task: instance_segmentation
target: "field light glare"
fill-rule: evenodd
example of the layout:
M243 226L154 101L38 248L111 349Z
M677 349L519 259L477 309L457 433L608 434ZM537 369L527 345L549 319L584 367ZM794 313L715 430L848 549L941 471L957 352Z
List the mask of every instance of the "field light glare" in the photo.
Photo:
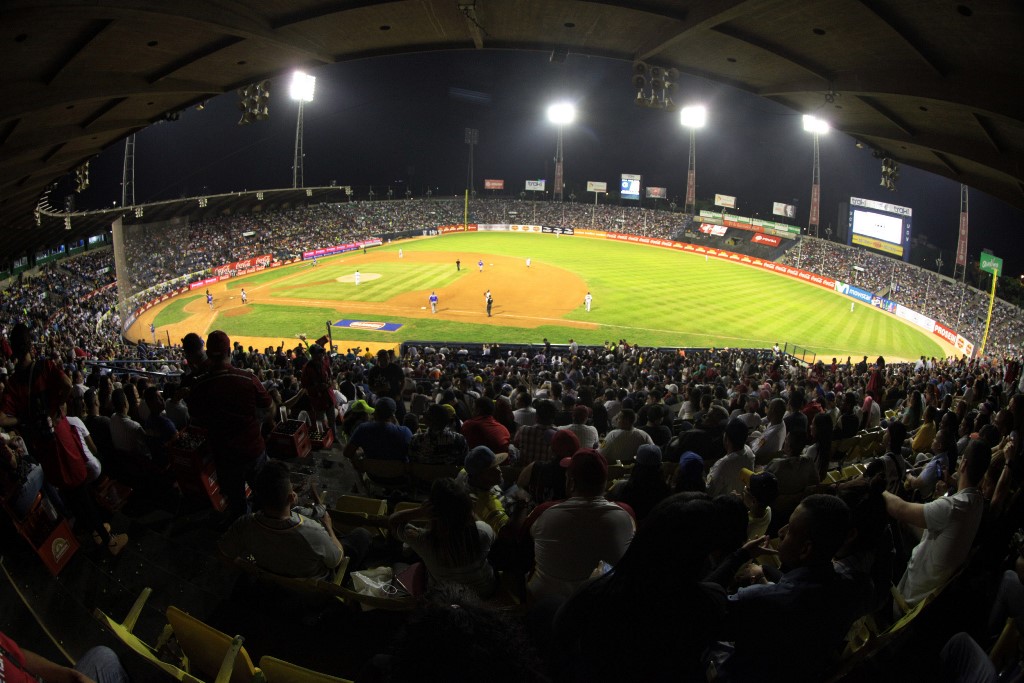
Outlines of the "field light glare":
M811 115L803 115L803 129L808 132L820 134L825 134L829 132L830 127L827 121L823 120Z
M313 99L315 83L315 77L300 71L296 71L293 75L289 91L291 99L302 102L311 102Z
M680 121L683 126L690 128L700 128L705 125L707 116L707 109L702 105L684 106L680 112Z
M559 125L565 125L570 124L575 120L576 112L574 105L566 102L551 104L547 111L547 115L550 122Z

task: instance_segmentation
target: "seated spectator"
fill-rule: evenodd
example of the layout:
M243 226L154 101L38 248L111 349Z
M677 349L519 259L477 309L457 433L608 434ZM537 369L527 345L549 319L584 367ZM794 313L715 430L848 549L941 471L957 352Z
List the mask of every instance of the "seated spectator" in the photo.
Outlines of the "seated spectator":
M656 506L641 526L615 569L584 585L558 610L554 625L556 672L562 676L559 680L584 682L623 681L706 681L702 654L723 629L727 600L721 587L699 581L713 543L715 508L709 500L688 495L674 495ZM612 614L631 626L621 629L608 628L607 617ZM665 623L673 623L672 646L665 645L663 628ZM678 619L679 610L686 610L686 619ZM671 580L666 581L663 570L671 572ZM626 656L608 656L613 651Z
M357 427L365 422L371 421L371 417L375 411L364 399L358 399L349 404L344 414L342 430L349 439Z
M632 409L624 408L618 412L616 422L617 428L608 432L604 444L599 450L607 462L620 462L624 464L632 463L639 448L645 444L654 444L650 434L634 427L636 415Z
M529 535L534 545L535 565L527 584L528 594L533 601L547 596L566 598L589 577L602 561L614 567L626 550L636 528L632 513L621 504L611 503L603 496L607 477L607 464L603 456L595 450L582 448L571 457L562 461L567 470L567 492L570 497L565 501L542 505L535 509L527 523Z
M638 522L643 521L651 510L659 503L670 495L671 491L665 480L665 476L662 471L662 462L661 451L656 445L644 444L638 449L634 465L629 478L616 484L606 497L613 502L624 502L632 508Z
M915 454L929 451L938 429L936 422L936 406L930 405L925 408L923 417L915 433L911 443L911 449Z
M755 458L751 448L746 445L747 431L746 425L738 419L733 419L728 422L723 436L725 449L727 454L713 464L709 473L707 482L708 492L712 497L731 492L742 493L744 485L740 475L742 469L746 468L750 470L754 468Z
M598 448L599 442L599 435L596 427L587 424L590 414L590 409L584 405L576 405L572 411L572 423L563 427L559 427L560 430L567 430L575 433L582 447L593 448Z
M784 400L780 398L770 400L767 412L768 426L753 441L751 448L755 455L756 462L763 465L769 461L781 452L787 435L786 426L783 421L786 405Z
M673 479L672 493L688 492L696 492L705 493L707 489L704 462L700 455L691 451L686 451L680 458L679 464Z
M925 531L919 543L913 550L905 572L897 587L907 603L913 606L942 585L957 571L967 558L981 522L984 502L978 487L989 465L991 449L981 441L973 440L968 446L957 470L957 492L953 495L944 496L925 504L908 502L888 492L884 493L886 508L890 516L899 521Z
M809 427L808 417L802 411L806 402L805 393L801 388L790 391L788 402L788 411L783 420L786 427L786 436L789 440L792 453L802 453L804 448L807 444Z
M116 653L104 646L98 646L88 649L72 668L61 665L29 650L19 647L17 643L4 633L0 631L0 679L8 683L19 683L33 681L57 682L62 681L70 682L127 683L131 680L121 664Z
M501 534L509 524L510 520L500 499L502 476L500 466L509 458L507 453L495 453L485 446L477 446L469 451L464 461L465 481L473 503L473 512L476 518L488 524L496 535Z
M556 430L554 424L557 414L557 407L550 399L541 399L536 406L536 422L532 425L523 425L518 428L515 435L514 442L518 456L516 462L519 466L525 466L534 461L549 462L551 458L550 442Z
M125 392L121 389L114 389L111 399L114 411L110 419L111 435L113 445L117 454L148 459L151 455L147 444L144 428L128 415L129 407Z
M742 500L748 511L747 540L763 537L771 523L772 515L771 505L778 495L778 483L775 477L771 472L765 471L755 473L748 469L743 469L740 474L744 482Z
M453 479L441 478L433 482L428 502L423 506L391 515L389 525L396 538L405 543L423 560L428 576L428 588L434 588L442 584L453 583L467 587L484 599L494 592L496 585L495 573L486 558L496 534L486 522L474 520L472 499L463 486Z
M520 426L527 426L536 424L536 411L532 406L532 399L528 392L524 391L516 394L515 404L516 408L513 413L516 424Z
M670 460L680 457L687 451L695 452L702 457L705 463L713 463L720 459L725 453L723 438L725 426L728 422L728 413L723 407L715 405L709 408L694 428L688 430L671 440L664 450L665 459Z
M358 426L353 432L344 450L345 457L353 459L361 448L364 457L371 459L396 460L407 462L412 434L408 428L398 424L395 418L396 407L393 399L386 397L377 400L372 413L372 420Z
M257 567L281 576L297 578L327 578L347 553L350 558L350 567L354 569L360 566L369 548L370 536L366 529L358 528L340 538L335 534L330 516L325 514L321 524L294 511L297 495L293 488L288 467L280 462L271 462L263 467L256 480L255 494L259 510L237 519L219 540L219 551L229 560L252 557Z
M494 418L494 403L489 397L481 396L473 402L473 417L463 422L460 433L465 437L468 448L474 448L481 445L486 446L495 452L509 452L510 438L509 430Z
M410 461L427 464L443 464L460 465L464 462L468 449L466 439L461 433L453 431L450 427L451 418L447 409L437 404L431 404L426 412L427 431L413 434L410 447Z
M951 467L956 461L955 443L951 435L945 431L938 431L931 442L931 455L926 464L917 476L907 473L905 484L907 488L918 493L921 499L927 501L933 497L937 484L951 474Z
M177 428L164 411L165 405L162 395L158 388L154 386L148 386L144 393L143 399L149 410L149 415L144 426L146 434L153 439L154 444L165 444L176 436Z
M728 681L824 681L833 656L852 622L858 617L856 596L851 589L852 582L836 571L831 560L846 538L851 525L850 510L836 496L816 494L805 498L793 513L789 524L780 531L779 557L786 572L777 584L768 583L762 576L759 583L743 588L730 597L726 634L735 644L734 652L723 663L719 673Z
M647 406L646 417L646 424L640 428L650 436L653 443L660 448L664 447L672 437L672 432L670 428L663 424L664 417L663 404L654 404Z
M804 450L802 456L812 461L816 469L819 482L824 480L832 458L833 428L832 421L827 413L818 413L812 418L809 435L812 442Z
M863 598L859 611L862 615L877 612L891 602L891 577L895 556L894 543L882 493L885 489L885 479L865 477L841 484L837 494L851 510L853 531L835 556L835 569L858 583L858 592Z

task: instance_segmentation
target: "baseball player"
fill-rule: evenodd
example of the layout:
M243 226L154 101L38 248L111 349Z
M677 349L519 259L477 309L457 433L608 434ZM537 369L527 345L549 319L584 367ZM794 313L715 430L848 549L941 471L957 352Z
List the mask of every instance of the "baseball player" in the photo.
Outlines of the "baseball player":
M478 260L478 266L479 272L483 272L484 267L484 263L482 259Z
M591 311L592 297L591 293L588 291L584 299L586 313Z
M438 297L433 291L429 297L430 306L431 306L432 313L436 313L437 309Z
M156 332L155 323L151 322L150 326L150 330L153 340L154 346L156 343Z
M398 254L400 259L402 259L404 256L403 251L400 247Z
M241 301L243 305L247 303L247 295L243 287L240 292L240 295Z
M529 269L531 266L531 258L527 257L526 260L526 267Z
M360 280L361 278L360 273L357 269L354 274L354 281L356 285L360 285Z
M206 292L207 303L211 311L214 307L213 304L213 296L208 289Z
M493 299L488 290L486 302L486 306L487 316L490 317L492 316L492 311Z

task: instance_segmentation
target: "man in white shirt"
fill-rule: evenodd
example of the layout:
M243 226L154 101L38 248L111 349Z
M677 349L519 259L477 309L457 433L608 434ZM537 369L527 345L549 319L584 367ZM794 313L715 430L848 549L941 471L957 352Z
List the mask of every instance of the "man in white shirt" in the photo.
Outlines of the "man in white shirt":
M635 522L632 514L619 505L608 501L604 496L607 473L607 461L594 449L581 448L570 458L563 459L561 463L566 470L568 500L539 506L525 525L534 542L535 566L527 584L528 595L532 601L549 596L568 598L574 590L588 579L601 561L614 566L625 552L635 532Z
M618 428L610 431L606 436L604 445L600 449L601 453L608 462L620 462L624 464L632 463L640 446L653 443L651 436L645 431L634 428L636 413L631 409L622 409L618 415L616 423Z
M111 398L113 409L110 424L111 438L115 451L121 454L127 454L149 458L150 454L145 438L145 433L141 424L128 417L128 401L123 389L115 389L112 393Z
M984 502L978 486L988 468L991 458L991 447L979 440L972 440L968 445L957 469L957 492L924 504L910 503L886 491L884 495L887 512L896 520L925 530L921 540L913 550L905 572L897 588L911 607L947 582L966 560L981 522Z
M572 415L572 424L560 427L559 429L571 431L578 437L581 446L588 448L597 448L599 443L599 436L597 428L586 424L590 416L590 409L583 405L578 405L573 408Z
M767 413L768 426L764 430L751 444L751 449L754 453L756 462L763 465L776 456L783 448L786 436L786 427L784 421L786 406L785 399L775 398L769 402Z
M741 475L741 469L753 470L755 461L754 453L746 444L747 430L746 425L738 419L732 419L727 424L723 438L727 454L715 462L710 469L707 482L707 492L711 497L732 492L742 493L744 485Z

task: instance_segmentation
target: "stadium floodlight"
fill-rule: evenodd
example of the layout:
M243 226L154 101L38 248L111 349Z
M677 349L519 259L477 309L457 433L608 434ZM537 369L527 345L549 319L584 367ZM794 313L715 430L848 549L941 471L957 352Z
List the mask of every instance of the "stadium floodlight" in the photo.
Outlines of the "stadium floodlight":
M703 105L692 105L683 107L680 112L680 123L685 127L693 129L697 128L701 128L706 124L707 110Z
M680 112L680 124L689 129L689 148L686 197L684 204L684 212L692 215L695 211L695 130L706 125L707 111L703 105L689 105L682 108Z
M828 122L812 115L808 115L804 114L802 118L803 122L803 130L816 134L827 134L830 129Z
M303 164L304 160L303 141L303 105L307 102L312 102L315 84L315 77L298 70L293 75L289 92L291 99L298 101L298 109L293 164L293 188L300 188L304 186Z
M803 129L813 134L813 157L811 198L808 225L808 234L818 238L820 206L820 173L819 140L820 135L827 134L830 128L828 122L811 115L804 114L802 118L803 124Z
M295 71L292 77L289 92L291 99L301 102L311 102L313 99L315 84L315 77L300 71Z
M550 105L547 110L547 115L550 122L560 126L567 125L574 122L576 115L576 110L574 104L567 102L561 102Z
M563 130L565 125L573 123L576 117L576 108L571 102L559 102L549 106L547 110L547 116L550 122L557 125L557 140L555 160L555 176L552 200L563 201L564 179Z

